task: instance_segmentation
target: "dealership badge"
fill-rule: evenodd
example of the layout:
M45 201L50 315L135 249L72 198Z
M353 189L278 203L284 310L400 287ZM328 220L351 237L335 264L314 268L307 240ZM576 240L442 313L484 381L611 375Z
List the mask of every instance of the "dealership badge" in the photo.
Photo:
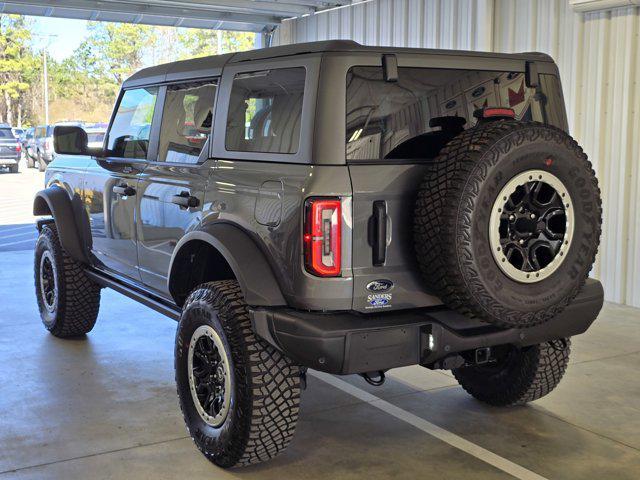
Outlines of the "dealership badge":
M378 293L374 294L369 294L367 297L367 303L370 305L366 307L367 309L382 308L387 308L391 307L392 294L388 293Z

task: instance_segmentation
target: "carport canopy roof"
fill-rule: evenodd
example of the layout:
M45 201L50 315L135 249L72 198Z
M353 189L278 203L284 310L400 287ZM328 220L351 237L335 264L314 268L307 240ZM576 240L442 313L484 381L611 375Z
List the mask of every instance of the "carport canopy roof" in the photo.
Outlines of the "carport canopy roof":
M322 10L357 3L361 0L127 0L13 0L0 3L0 13L9 13L36 16L54 17L101 21L212 29L251 31L257 32L268 31L278 25L283 19L303 16Z

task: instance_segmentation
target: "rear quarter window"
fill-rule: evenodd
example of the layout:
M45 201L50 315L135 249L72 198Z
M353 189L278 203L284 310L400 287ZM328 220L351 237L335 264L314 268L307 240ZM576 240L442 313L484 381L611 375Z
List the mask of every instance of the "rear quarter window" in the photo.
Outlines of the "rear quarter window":
M293 154L297 153L299 146L305 78L305 67L293 67L238 74L234 77L231 94L226 128L225 143L226 150L230 151Z

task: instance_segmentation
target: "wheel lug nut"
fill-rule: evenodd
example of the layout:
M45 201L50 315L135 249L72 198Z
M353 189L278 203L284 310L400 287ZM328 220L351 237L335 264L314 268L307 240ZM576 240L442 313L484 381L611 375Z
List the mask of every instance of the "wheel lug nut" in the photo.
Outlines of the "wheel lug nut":
M531 219L535 219L536 217L537 216L533 213L531 213L530 216Z
M515 216L512 214L510 215L509 216L509 220L511 221L515 220Z
M519 242L520 245L523 245L524 243L524 239L520 239Z

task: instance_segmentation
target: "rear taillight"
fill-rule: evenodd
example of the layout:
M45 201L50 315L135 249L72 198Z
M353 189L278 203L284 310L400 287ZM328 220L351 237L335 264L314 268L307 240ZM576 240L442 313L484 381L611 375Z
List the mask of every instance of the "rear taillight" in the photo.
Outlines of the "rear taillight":
M19 152L17 153L21 152L22 146L21 148L21 144L18 143L15 148L16 152Z
M341 203L339 198L310 198L305 203L305 216L303 241L304 245L305 267L311 273L318 276L326 277L339 276L341 272Z

